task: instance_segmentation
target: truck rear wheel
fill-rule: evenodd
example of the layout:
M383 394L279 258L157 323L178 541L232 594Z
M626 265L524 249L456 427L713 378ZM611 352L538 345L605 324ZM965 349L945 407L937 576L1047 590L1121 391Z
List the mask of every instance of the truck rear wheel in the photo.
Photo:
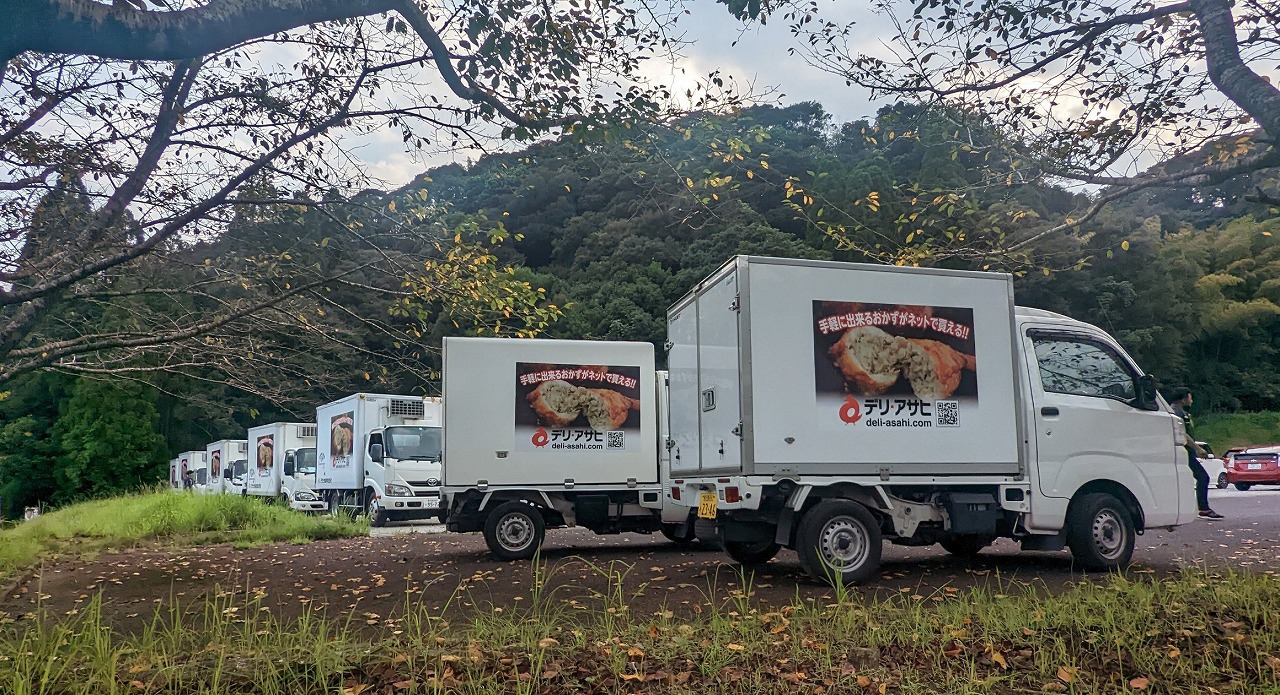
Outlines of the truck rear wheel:
M724 545L726 551L731 558L740 564L748 566L761 565L765 564L777 554L780 548L778 544L771 541L726 541Z
M847 500L822 500L801 518L797 534L797 552L806 571L815 580L844 585L868 580L876 571L880 563L882 544L880 528L876 519L863 505Z
M1130 512L1121 501L1107 493L1089 493L1075 500L1069 511L1067 521L1068 545L1076 562L1091 570L1109 570L1121 568L1128 564L1136 543L1136 533Z
M502 560L523 560L532 558L540 547L545 535L545 522L540 512L533 506L524 502L512 501L497 506L488 516L485 524L484 535L487 545L494 556Z
M958 534L945 537L938 542L948 553L961 557L971 557L976 555L993 543L994 539L990 536L979 534Z
M386 512L382 509L376 492L372 489L365 490L365 511L371 527L379 528L385 527L388 521Z

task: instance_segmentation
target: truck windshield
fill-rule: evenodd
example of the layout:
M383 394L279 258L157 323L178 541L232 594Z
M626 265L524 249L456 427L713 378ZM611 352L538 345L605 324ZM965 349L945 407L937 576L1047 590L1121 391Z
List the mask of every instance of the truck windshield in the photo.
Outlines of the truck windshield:
M315 448L302 448L297 450L295 455L296 467L296 473L300 475L316 474L317 453Z
M441 457L441 442L442 436L441 427L390 427L385 432L385 441L386 455L399 460L425 460L438 461Z
M247 472L248 466L247 460L239 460L232 463L234 477L238 477L243 476Z

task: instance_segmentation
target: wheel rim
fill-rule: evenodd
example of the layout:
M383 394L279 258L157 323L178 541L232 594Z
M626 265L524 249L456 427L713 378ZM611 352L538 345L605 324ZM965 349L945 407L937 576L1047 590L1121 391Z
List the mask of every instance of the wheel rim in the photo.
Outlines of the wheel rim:
M371 520L379 513L380 507L376 496L371 495L366 506L367 514Z
M818 548L820 557L825 565L834 569L843 570L859 566L867 560L870 552L870 543L865 528L855 520L846 516L839 516L830 520L823 526L819 538Z
M525 549L532 543L535 531L533 521L524 514L514 513L505 516L498 522L496 533L498 541L503 548L512 551L519 551Z
M1126 529L1118 514L1112 509L1103 509L1095 516L1092 527L1092 537L1095 548L1101 557L1108 560L1114 560L1121 556L1124 550L1126 542Z

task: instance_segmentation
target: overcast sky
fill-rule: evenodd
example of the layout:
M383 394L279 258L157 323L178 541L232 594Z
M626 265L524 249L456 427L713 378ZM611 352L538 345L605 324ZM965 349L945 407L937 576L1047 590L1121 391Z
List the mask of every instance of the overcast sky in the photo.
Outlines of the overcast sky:
M766 102L784 105L805 101L818 101L838 124L873 115L879 105L870 103L867 92L859 88L846 86L843 80L811 67L799 56L788 55L787 48L795 44L785 21L780 18L764 26L756 24L745 26L712 0L687 0L688 13L677 23L675 31L691 44L683 51L686 57L673 67L652 65L653 78L674 85L678 94L694 81L717 69L725 76L734 78L740 91L773 92ZM398 130L385 129L362 139L356 149L358 155L368 166L370 174L392 188L403 185L428 168L452 162L465 163L480 155L475 149L415 156L407 153ZM884 36L883 25L856 4L825 0L820 4L825 18L840 20L858 19L861 50L875 53Z

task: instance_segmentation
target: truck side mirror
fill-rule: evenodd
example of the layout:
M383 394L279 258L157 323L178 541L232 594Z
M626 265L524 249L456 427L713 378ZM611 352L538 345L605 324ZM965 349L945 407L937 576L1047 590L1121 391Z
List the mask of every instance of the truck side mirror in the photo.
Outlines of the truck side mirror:
M233 480L233 470L229 467L223 469L222 473L222 477L227 480Z
M1138 406L1145 409L1154 410L1158 408L1158 397L1155 377L1149 374L1145 374L1138 378Z
M384 457L383 445L379 443L370 444L369 452L371 461L381 463Z
M294 476L295 470L295 466L294 462L292 458L285 460L283 467L283 475L290 477Z

